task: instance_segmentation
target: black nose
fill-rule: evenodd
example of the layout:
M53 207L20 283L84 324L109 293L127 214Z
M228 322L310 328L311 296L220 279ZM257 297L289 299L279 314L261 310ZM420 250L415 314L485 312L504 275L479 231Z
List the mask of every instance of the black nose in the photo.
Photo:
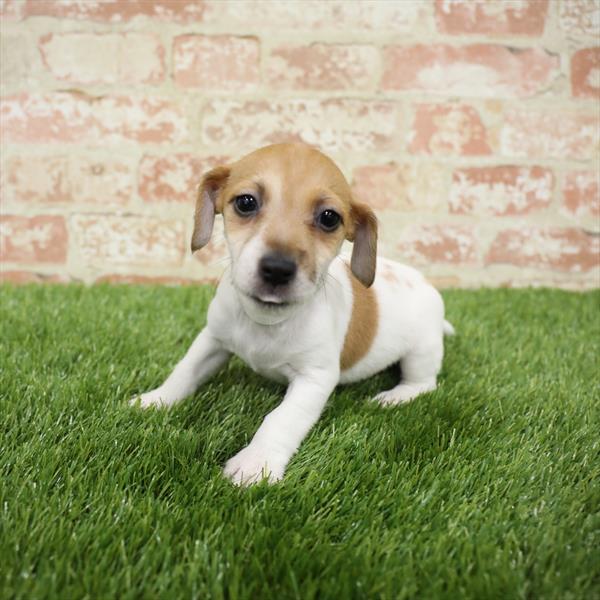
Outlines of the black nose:
M294 277L297 270L297 266L295 262L280 254L272 254L263 257L260 261L259 266L260 275L264 282L274 285L281 285L289 283Z

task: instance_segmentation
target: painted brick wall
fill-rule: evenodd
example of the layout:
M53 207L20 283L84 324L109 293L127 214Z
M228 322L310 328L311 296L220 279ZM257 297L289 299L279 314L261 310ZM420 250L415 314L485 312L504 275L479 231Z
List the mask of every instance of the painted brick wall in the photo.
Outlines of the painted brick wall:
M1 113L2 123L0 256L3 278L15 281L196 281L217 278L225 266L223 233L195 257L188 252L194 189L203 170L271 142L296 139L317 145L339 162L359 197L376 207L381 223L381 253L419 266L440 285L464 286L541 284L586 289L600 284L599 120L600 116L600 3L596 0L451 0L239 2L172 0L1 0Z

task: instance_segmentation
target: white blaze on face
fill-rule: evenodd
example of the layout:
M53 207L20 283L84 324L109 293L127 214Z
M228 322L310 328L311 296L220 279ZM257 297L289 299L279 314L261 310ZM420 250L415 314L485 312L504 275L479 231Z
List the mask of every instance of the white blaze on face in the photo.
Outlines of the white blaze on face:
M271 288L262 281L259 271L259 264L262 258L274 252L264 241L263 229L261 229L245 243L239 246L230 237L226 236L232 259L232 276L234 285L238 291L245 295L257 298L264 302L277 303L297 303L305 300L314 294L323 277L318 277L316 283L310 280L308 273L299 264L297 274L291 283L276 291Z

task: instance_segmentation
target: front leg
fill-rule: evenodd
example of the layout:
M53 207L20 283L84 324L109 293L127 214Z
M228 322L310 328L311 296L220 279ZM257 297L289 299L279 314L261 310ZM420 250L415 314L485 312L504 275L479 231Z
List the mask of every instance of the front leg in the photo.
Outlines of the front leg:
M183 358L176 366L164 383L156 389L135 397L131 401L131 405L139 403L143 408L154 406L169 407L179 402L192 393L222 367L230 357L230 353L222 347L221 343L213 337L206 327L196 338Z
M319 418L328 398L338 382L339 372L335 369L331 371L321 370L297 376L290 384L283 401L279 406L266 416L250 444L227 462L224 469L225 475L238 485L248 485L267 477L270 483L280 480L289 461L309 431Z

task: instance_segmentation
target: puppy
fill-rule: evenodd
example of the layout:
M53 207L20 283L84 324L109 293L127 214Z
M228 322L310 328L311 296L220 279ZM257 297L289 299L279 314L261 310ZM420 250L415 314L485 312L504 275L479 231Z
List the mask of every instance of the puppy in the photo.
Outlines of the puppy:
M377 219L369 207L355 200L345 179L333 161L315 149L301 144L278 144L259 149L231 165L218 167L205 174L199 187L191 247L194 252L209 243L216 213L222 214L231 263L209 307L206 326L163 384L131 401L144 407L173 405L187 397L225 365L232 353L240 356L255 372L288 385L283 402L266 416L250 443L226 463L224 473L236 484L251 484L265 477L272 483L282 478L288 462L319 417L335 385L363 379L399 362L403 381L374 398L382 405L399 405L435 388L443 354L443 333L453 333L452 327L444 318L443 298L416 270L376 256ZM350 260L337 255L345 239L354 243Z

